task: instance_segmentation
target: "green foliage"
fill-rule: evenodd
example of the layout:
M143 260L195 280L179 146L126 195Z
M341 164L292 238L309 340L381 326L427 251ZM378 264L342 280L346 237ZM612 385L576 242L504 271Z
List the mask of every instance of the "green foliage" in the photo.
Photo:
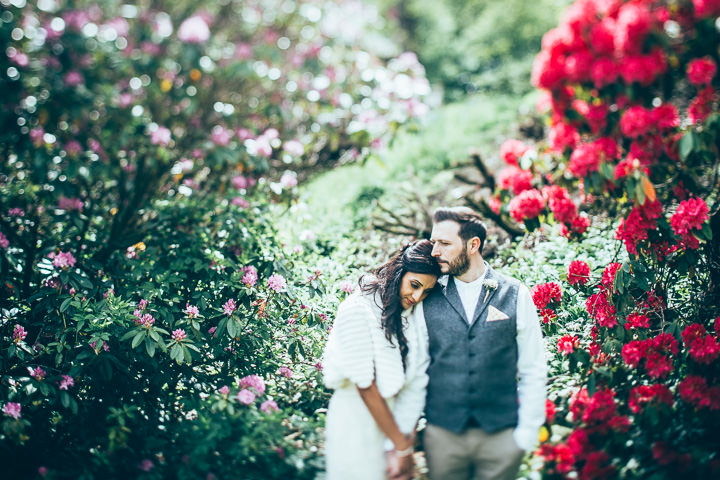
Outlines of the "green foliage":
M534 2L515 0L499 2L483 0L446 1L426 2L418 0L410 0L398 3L387 3L388 13L397 17L408 50L415 51L426 68L431 83L442 85L446 99L459 100L467 94L479 91L509 94L525 94L531 89L529 84L531 59L539 51L541 36L557 22L561 8L567 2L555 0L545 0Z

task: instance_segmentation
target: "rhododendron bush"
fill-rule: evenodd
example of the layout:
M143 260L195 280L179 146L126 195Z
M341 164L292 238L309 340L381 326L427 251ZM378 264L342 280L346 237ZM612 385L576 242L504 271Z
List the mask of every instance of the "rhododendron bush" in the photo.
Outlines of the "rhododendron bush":
M581 245L603 228L611 228L618 251L603 264L588 265L586 259L565 258L555 281L543 280L532 288L554 359L553 370L566 381L550 385L555 412L550 439L536 452L544 461L543 478L711 478L720 475L720 295L720 117L718 110L720 26L720 1L581 0L566 9L559 26L546 34L533 68L533 83L545 92L540 107L547 109L549 132L546 143L534 146L511 139L500 150L506 165L488 206L533 230L555 224L561 233Z
M325 289L325 276L283 250L272 226L269 204L290 201L299 182L318 171L364 158L390 140L397 127L424 113L428 83L415 55L397 50L382 61L363 38L375 18L361 4L305 1L145 2L85 2L2 0L0 4L0 205L0 456L8 477L127 478L305 478L317 471L318 414L327 398L318 383L320 351L327 325L325 314L335 308L339 290ZM336 28L347 16L354 16L354 30Z

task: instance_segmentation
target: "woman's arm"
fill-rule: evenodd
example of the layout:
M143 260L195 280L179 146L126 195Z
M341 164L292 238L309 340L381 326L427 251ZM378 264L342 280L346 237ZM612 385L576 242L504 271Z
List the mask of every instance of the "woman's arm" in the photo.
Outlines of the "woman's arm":
M400 430L390 409L385 400L381 395L374 380L368 388L357 387L361 397L371 415L380 429L393 443L399 462L399 472L391 472L391 478L396 478L402 475L408 474L412 469L413 465L412 460L412 451L414 446L414 442L411 438L404 435Z

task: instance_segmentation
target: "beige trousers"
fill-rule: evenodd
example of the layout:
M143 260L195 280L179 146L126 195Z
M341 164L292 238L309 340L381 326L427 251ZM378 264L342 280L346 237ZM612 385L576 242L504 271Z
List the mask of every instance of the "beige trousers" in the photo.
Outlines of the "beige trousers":
M488 433L479 428L469 428L458 434L435 425L428 424L424 433L424 445L430 480L515 480L525 452L514 441L511 428L492 433Z

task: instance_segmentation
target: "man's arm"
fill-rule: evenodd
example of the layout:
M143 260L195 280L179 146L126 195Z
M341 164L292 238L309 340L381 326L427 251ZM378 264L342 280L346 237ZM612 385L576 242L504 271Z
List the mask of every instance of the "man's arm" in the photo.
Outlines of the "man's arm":
M517 444L526 451L532 450L537 445L539 430L545 419L545 408L547 373L547 363L545 353L545 347L536 308L533 302L528 288L523 285L518 292L517 315L518 374L519 378L518 389L519 402L518 417L518 425L514 432L514 437Z

